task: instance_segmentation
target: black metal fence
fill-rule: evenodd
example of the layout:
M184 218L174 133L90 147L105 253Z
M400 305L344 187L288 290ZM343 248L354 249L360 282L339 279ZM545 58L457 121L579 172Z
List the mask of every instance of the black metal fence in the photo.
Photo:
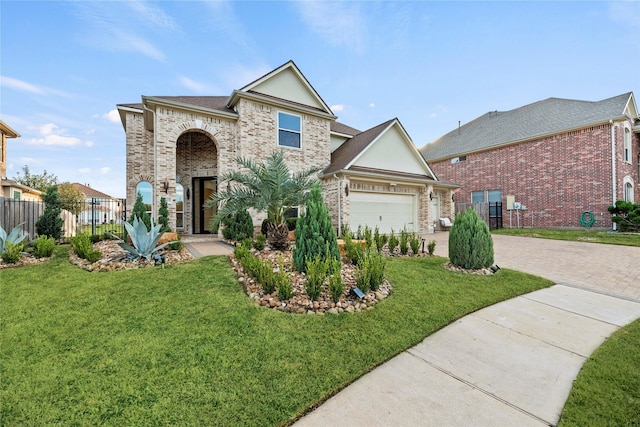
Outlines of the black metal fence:
M488 226L490 230L503 228L503 217L502 202L491 202L487 203L455 203L456 215L461 212L463 212L470 208L476 211L476 212Z
M64 203L61 215L63 222L63 235L66 239L79 233L102 234L106 232L123 235L126 216L126 199L100 198L87 198L84 202ZM45 203L41 201L26 201L0 197L0 225L8 233L17 225L22 224L22 230L28 232L31 239L37 235L36 224L39 217L44 213Z

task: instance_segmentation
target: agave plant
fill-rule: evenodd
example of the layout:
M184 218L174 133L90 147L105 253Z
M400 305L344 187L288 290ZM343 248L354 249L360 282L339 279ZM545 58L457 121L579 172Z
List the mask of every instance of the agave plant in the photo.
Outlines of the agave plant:
M14 227L8 235L2 226L0 226L0 253L3 253L7 248L7 243L12 243L16 245L20 243L29 236L29 232L21 232L21 227L24 223L24 222Z
M152 218L150 224L152 228L148 231L145 222L138 220L137 216L133 219L132 224L125 221L124 225L133 245L130 245L124 241L119 241L118 245L133 255L143 258L150 262L152 255L167 246L176 242L169 242L157 245L164 232L160 232L162 225L154 225Z

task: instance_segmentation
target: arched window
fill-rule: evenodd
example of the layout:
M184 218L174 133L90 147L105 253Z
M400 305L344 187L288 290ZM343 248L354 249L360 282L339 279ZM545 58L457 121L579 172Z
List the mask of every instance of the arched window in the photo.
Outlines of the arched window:
M181 183L176 183L176 228L184 228L184 189Z
M152 208L153 192L151 183L146 181L142 181L137 184L136 189L136 198L139 192L142 196L142 200L145 206L147 213L152 217Z
M628 176L624 178L624 200L630 202L634 202L634 185L633 181L631 177Z

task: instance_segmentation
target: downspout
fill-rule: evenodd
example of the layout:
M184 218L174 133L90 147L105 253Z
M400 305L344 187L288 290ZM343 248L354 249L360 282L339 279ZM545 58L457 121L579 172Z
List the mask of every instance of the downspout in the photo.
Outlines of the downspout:
M616 161L615 138L615 131L613 118L609 120L611 132L611 148L612 170L612 206L615 206L616 201L617 181ZM612 230L616 231L618 225L614 222L612 222Z
M148 111L153 115L153 156L154 174L154 178L152 200L152 217L156 218L156 197L158 180L157 163L157 153L156 122L156 116L155 111L147 107L146 104L143 104L143 108Z
M337 188L338 206L337 210L338 214L338 236L341 236L342 232L341 231L341 189L340 180L337 175L338 174L334 174L334 177L337 181Z

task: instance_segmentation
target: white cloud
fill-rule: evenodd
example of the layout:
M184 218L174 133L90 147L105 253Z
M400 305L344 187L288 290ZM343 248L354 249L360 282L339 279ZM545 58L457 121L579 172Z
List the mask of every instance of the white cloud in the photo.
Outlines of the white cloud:
M37 137L29 139L27 143L31 145L46 146L57 146L70 147L80 145L82 144L82 140L71 136L66 136L66 130L60 128L53 123L48 123L37 128ZM88 147L93 143L87 142Z
M337 104L337 105L330 106L331 110L335 112L341 112L345 110L345 105L341 104Z
M90 170L92 169L86 167L78 169L78 172L82 174L88 174L92 171Z
M358 2L339 3L335 2L307 1L302 1L294 3L297 5L303 20L314 31L331 44L335 46L344 46L355 51L361 51L364 38L364 31L365 23L360 11L362 5Z
M373 102L372 101L369 105L369 107L375 108L373 107L375 107L375 103Z
M114 44L109 45L112 50L114 46L119 46L121 51L135 52L140 53L153 59L160 61L164 61L165 57L164 53L158 49L149 42L140 36L124 30L115 28L111 30L116 39L110 42Z
M37 94L45 94L45 90L42 88L24 81L5 76L0 76L0 86L2 86L18 90L23 91L29 92Z
M150 5L144 1L130 1L125 4L132 9L135 13L136 18L145 20L143 22L149 27L165 31L175 31L178 27L175 21L171 16L167 14L161 9Z
M186 88L194 92L201 94L208 93L213 93L217 90L212 86L208 85L208 84L196 81L184 76L179 77L179 82Z
M86 141L85 145L88 147L93 147L94 143L93 141Z
M120 123L120 117L119 113L117 109L113 109L103 115L103 117L107 119L109 121L115 123Z
M102 174L106 174L110 172L111 170L111 168L109 167L101 167L100 169L100 173Z

